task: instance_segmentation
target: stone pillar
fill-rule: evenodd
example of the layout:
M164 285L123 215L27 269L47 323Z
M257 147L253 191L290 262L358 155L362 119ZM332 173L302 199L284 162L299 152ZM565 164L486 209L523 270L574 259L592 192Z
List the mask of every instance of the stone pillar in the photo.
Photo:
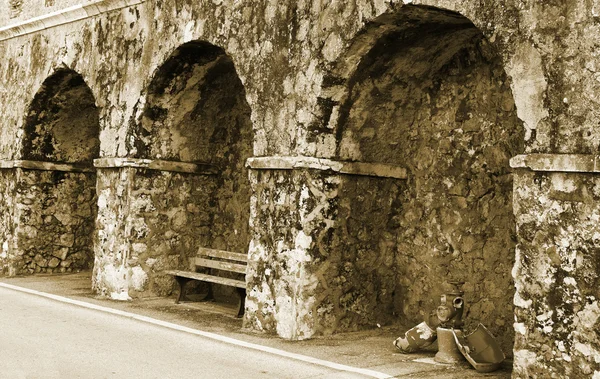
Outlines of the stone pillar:
M162 273L166 269L187 268L189 256L193 256L199 246L210 246L210 226L212 221L210 209L211 197L215 189L214 168L208 165L144 159L114 158L102 158L94 161L98 171L98 198L97 241L95 245L95 261L92 287L100 294L118 300L126 300L132 297L149 296L162 296L170 294L173 288L173 278Z
M14 169L6 167L0 167L0 274L12 276L15 275L18 266L17 262L19 256L14 246L15 220L15 193L16 173Z
M553 377L592 378L600 377L600 240L600 169L598 156L562 154L531 154L511 159L511 166L516 169L514 177L514 211L516 219L518 242L516 250L516 261L513 271L516 289L514 300L515 310L515 337L513 377Z
M98 168L97 173L98 215L96 223L97 232L96 236L97 240L94 246L95 258L92 282L93 289L101 295L114 299L125 300L129 299L129 291L130 287L141 289L146 279L145 275L139 266L135 267L129 259L131 247L127 218L129 213L131 185L134 169L130 168Z
M263 157L248 159L252 189L250 224L252 236L249 252L245 325L255 329L276 332L280 337L295 340L307 339L314 335L330 333L339 328L339 322L352 306L360 307L361 301L372 302L377 300L377 283L371 281L372 277L363 277L363 282L370 282L370 292L364 289L355 292L357 300L343 290L346 281L359 280L354 261L344 259L343 242L337 229L340 194L349 176L399 178L406 177L405 169L384 165L341 162L308 157ZM344 294L347 298L347 305L341 298Z

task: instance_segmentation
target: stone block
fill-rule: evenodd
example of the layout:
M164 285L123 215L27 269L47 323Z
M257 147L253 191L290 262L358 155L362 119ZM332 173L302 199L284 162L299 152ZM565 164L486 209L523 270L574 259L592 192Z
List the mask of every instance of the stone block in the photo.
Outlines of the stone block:
M62 246L68 247L72 247L74 243L75 239L75 237L73 233L63 233L65 234L61 234L59 238L59 244Z
M52 257L48 262L48 267L53 269L57 267L58 267L61 262L58 258L54 257Z
M58 258L62 261L64 261L67 257L70 250L69 248L65 247L54 250L52 253L53 256Z

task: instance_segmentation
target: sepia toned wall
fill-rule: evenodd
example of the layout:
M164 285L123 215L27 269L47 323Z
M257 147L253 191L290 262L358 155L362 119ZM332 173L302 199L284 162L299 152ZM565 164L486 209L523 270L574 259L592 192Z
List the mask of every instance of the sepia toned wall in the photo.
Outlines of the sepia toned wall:
M38 162L24 166L18 162L3 161L5 171L12 170L14 191L6 206L15 223L9 229L14 235L5 241L14 248L12 257L5 260L6 269L10 274L72 272L91 268L94 260L93 245L97 209L96 184L96 175L91 167L93 158L97 156L99 147L98 132L98 112L92 93L78 74L68 69L59 69L40 86L26 114L22 144L22 158L29 162Z
M0 213L0 237L2 242L0 256L0 267L3 275L16 275L16 269L13 262L20 260L18 250L14 246L15 240L14 236L15 232L15 223L16 211L15 202L16 170L0 170L0 189L0 209L3 209Z
M500 339L503 349L510 352L513 344L512 333L514 289L510 273L514 262L515 227L512 215L512 180L508 161L511 157L523 151L523 125L517 118L511 90L499 57L478 29L464 17L433 9L414 8L389 17L381 17L372 22L384 24L389 29L384 36L378 36L348 81L347 99L341 103L337 136L341 135L338 149L341 159L387 163L407 167L408 177L402 190L387 198L385 189L366 196L362 190L355 197L371 197L394 204L392 210L380 206L367 212L376 223L378 232L385 225L387 235L380 240L391 245L395 285L393 314L417 324L437 307L439 294L446 292L449 280L463 281L468 307L466 318L467 327L474 328L481 321ZM367 247L364 254L377 255L383 252L378 242ZM375 221L386 214L395 219L384 223ZM359 224L369 226L366 216ZM374 33L373 26L365 32Z
M515 377L592 377L598 369L600 336L598 326L598 299L600 254L598 220L598 205L599 185L597 175L569 173L532 172L527 170L519 170L515 177L515 214L519 238L515 265L513 271L517 293L515 297Z
M40 273L75 272L91 268L94 260L93 243L95 232L94 226L97 206L97 201L95 189L96 177L95 173L79 173L24 170L18 170L17 175L15 197L16 212L15 242L19 258L10 262L17 274L30 273Z
M98 112L99 158L166 159L184 162L219 157L214 163L222 169L210 204L222 221L211 221L212 241L205 241L203 229L176 231L178 237L165 237L158 216L183 207L197 185L184 174L165 172L147 173L143 167L98 167L94 278L97 292L117 298L168 293L172 283L147 262L164 260L164 267L184 266L198 243L249 253L245 325L292 339L370 327L377 323L416 322L434 305L445 281L464 278L469 321L487 324L508 354L514 338L514 377L600 376L598 288L595 159L600 143L597 40L599 7L597 1L575 2L508 1L500 4L446 0L317 2L297 1L203 1L126 3L113 0L85 8L79 20L44 29L48 24L24 34L27 27L0 29L0 108L0 158L5 161L26 160L27 114L43 82L58 70L76 71L91 90ZM169 146L170 131L189 133L204 142L202 121L189 131L172 123L160 125L145 111L148 103L180 109L164 120L189 120L194 112L185 105L199 103L176 90L169 106L152 89L156 76L178 72L166 63L192 40L213 46L228 60L238 86L229 100L216 93L205 107L215 123L240 131L233 149L202 157L188 153L194 138ZM1 168L2 266L19 254L15 168ZM77 3L2 0L0 24L6 27ZM406 178L344 172L335 161L387 165L406 169ZM561 164L564 154L580 154L592 165ZM163 245L155 258L134 243ZM246 166L246 158L286 157ZM144 212L164 200L159 191L167 191L173 202ZM552 154L542 163L531 164L532 154ZM136 227L153 231L131 241ZM184 82L202 69L182 70Z

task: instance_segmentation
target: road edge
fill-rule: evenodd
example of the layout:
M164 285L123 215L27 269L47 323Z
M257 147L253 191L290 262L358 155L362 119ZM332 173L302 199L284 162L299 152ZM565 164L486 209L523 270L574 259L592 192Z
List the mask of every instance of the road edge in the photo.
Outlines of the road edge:
M378 379L389 379L394 378L394 376L377 371L350 366L287 351L258 344L248 342L210 332L204 331L133 313L69 298L14 285L0 282L0 287L41 297L64 303L115 315L128 318L174 330L199 336L237 346L251 349L295 360L341 371L355 373Z

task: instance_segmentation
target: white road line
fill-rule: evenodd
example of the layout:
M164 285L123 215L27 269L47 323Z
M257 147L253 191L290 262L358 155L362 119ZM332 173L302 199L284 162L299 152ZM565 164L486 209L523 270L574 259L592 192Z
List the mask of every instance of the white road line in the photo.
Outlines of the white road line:
M271 347L255 344L209 332L199 330L152 318L128 312L93 304L43 292L0 282L0 287L43 297L57 301L82 307L129 318L167 328L200 336L226 343L280 356L329 368L341 371L356 373L374 378L383 379L389 379L394 377L390 375L372 370L354 367L341 364L308 356L289 352Z

